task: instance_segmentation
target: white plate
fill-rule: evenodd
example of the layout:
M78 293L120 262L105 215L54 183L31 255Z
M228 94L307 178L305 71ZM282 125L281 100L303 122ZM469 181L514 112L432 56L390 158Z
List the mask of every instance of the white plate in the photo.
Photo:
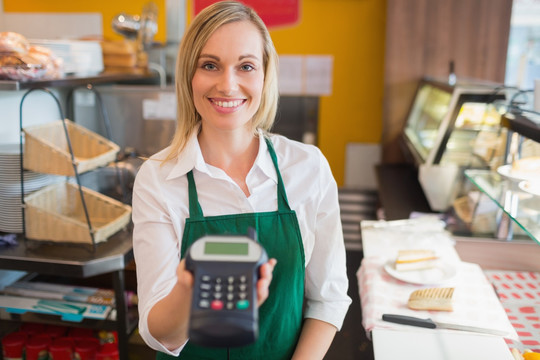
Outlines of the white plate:
M398 271L395 268L395 260L389 260L384 266L385 271L390 275L395 278L402 281L414 284L427 285L432 285L441 283L451 279L456 275L456 267L450 263L440 260L436 264L434 268L420 270Z
M512 171L512 166L513 165L509 164L508 165L504 165L497 168L497 172L502 176L515 181L532 180L530 181L534 180L534 176L529 174L524 174L516 171Z
M521 190L528 193L533 195L540 196L540 181L534 181L536 182L530 181L528 181L524 180L526 181L521 181L518 185Z

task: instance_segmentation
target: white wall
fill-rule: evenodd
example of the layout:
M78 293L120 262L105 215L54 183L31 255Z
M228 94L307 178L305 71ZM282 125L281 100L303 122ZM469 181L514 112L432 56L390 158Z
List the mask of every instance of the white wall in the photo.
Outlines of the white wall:
M27 90L19 91L0 91L0 144L19 144L20 108L21 101L23 96ZM51 96L41 91L34 91L25 98L23 105L23 127L46 123L50 121L60 119L59 111L55 101ZM55 91L53 91L59 99L65 98L65 94L60 94Z
M348 143L346 150L345 179L344 184L346 188L352 188L366 190L377 190L377 184L375 172L375 166L381 162L381 147L379 144L357 143Z

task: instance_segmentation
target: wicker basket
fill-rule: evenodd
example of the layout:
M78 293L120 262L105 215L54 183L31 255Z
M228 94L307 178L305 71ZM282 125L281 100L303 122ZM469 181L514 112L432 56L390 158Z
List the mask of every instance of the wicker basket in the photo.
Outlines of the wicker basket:
M62 122L65 122L67 130L72 146L75 163L79 174L107 164L114 161L119 150L119 146L103 137L67 119L29 127L22 129L25 134L24 159L24 168L35 172L69 176L75 176L66 136Z
M25 215L26 237L30 239L72 243L87 243L92 244L92 240L88 226L78 187L76 184L66 182L48 186L32 194L25 197ZM128 224L131 216L131 207L87 188L82 187L83 193L94 235L95 243L102 242Z

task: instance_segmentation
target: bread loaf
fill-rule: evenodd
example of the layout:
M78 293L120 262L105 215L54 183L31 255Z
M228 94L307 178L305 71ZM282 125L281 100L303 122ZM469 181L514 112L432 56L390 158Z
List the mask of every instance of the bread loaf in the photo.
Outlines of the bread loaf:
M454 290L454 288L427 288L413 291L410 295L408 302L408 307L415 310L429 310L452 311L453 309L452 301Z
M433 250L416 249L414 250L402 250L398 251L398 255L395 262L395 269L398 271L402 271L419 270L433 268L437 264L438 258Z
M132 55L136 54L137 50L137 45L135 41L123 40L125 41L102 41L101 44L103 54L110 55L114 54L119 55Z

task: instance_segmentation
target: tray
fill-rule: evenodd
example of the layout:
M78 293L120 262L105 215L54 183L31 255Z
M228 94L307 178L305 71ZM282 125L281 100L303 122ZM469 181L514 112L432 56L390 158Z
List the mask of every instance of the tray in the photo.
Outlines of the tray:
M32 194L25 197L25 219L26 235L27 239L73 243L84 243L93 244L89 230L78 186L69 182L65 182L48 186ZM94 243L104 242L109 237L123 228L129 223L131 215L131 207L116 200L82 186L82 190L94 236Z
M68 176L75 176L67 137L63 127L65 122L73 152L74 160L78 174L106 165L115 160L120 149L118 145L101 136L70 120L66 119L28 127L23 129L25 136L23 168L37 172Z

